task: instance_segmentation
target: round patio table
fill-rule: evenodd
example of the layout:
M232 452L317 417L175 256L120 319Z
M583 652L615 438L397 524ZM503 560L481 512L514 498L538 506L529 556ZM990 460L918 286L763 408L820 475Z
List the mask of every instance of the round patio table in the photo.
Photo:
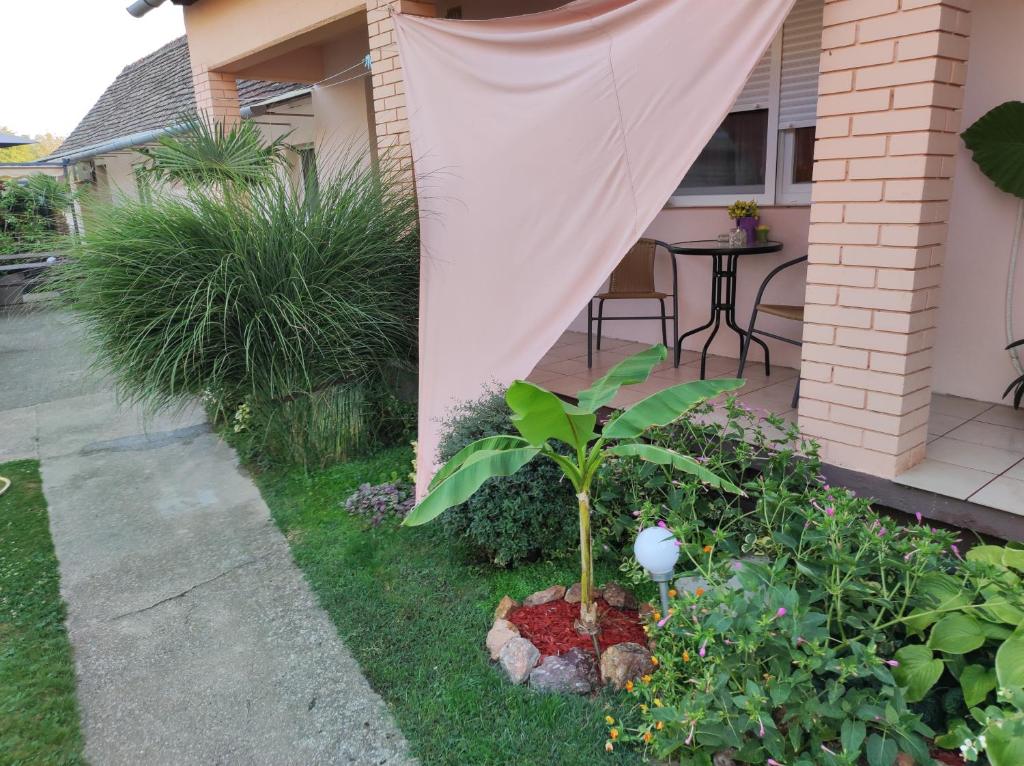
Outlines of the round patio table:
M783 248L783 243L772 241L755 243L744 246L733 247L714 240L671 243L668 247L673 256L682 255L712 257L711 303L709 320L705 324L685 332L676 339L675 358L680 359L683 341L689 336L713 328L701 351L700 379L706 378L706 359L709 348L724 318L725 325L739 336L741 353L747 332L736 323L735 309L738 263L741 256L768 254L778 252ZM764 351L766 371L769 364L768 348L764 342L755 336L751 336L752 340L760 345Z

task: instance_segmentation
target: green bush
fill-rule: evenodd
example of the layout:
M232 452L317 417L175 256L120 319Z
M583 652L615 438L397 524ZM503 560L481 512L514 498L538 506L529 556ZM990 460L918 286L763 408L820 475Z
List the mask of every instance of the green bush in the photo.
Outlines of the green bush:
M37 251L55 248L62 245L64 225L61 215L73 202L73 195L64 181L42 174L35 174L19 180L0 180L0 254Z
M549 461L534 460L510 477L491 478L465 502L448 510L441 518L444 528L452 535L463 540L483 558L500 566L508 566L527 561L575 554L579 543L574 492L558 466ZM501 391L488 391L479 400L458 405L446 420L439 448L439 460L444 463L470 443L484 437L512 432L511 412Z
M315 466L359 451L383 437L407 431L408 407L396 403L415 370L418 299L418 239L416 203L408 186L353 155L333 178L322 179L318 193L306 195L272 172L266 180L233 187L223 178L212 187L191 187L184 198L157 193L148 202L125 201L99 211L63 275L66 292L97 346L99 364L112 375L124 397L159 410L211 392L222 418L230 418L243 403L250 412L245 436L254 452L271 462L296 462Z

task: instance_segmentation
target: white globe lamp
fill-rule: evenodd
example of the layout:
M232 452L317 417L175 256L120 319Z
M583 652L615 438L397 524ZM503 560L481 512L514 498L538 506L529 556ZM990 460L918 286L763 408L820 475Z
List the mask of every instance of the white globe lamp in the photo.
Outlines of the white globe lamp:
M668 614L668 586L679 556L679 541L665 528L656 526L644 529L638 535L634 544L634 552L636 560L648 573L652 580L659 584L663 613Z

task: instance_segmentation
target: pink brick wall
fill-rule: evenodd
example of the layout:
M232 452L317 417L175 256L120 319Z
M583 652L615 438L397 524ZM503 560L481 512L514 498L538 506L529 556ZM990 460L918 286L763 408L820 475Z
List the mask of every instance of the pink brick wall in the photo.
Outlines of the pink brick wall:
M193 83L197 108L201 114L204 114L218 122L222 122L228 125L236 124L241 120L236 78L231 74L211 71L204 65L193 64Z
M826 0L819 91L819 124L809 238L800 425L803 432L822 441L825 461L886 477L894 476L924 458L930 394L931 354L953 170L967 55L971 0Z
M378 157L395 162L401 168L411 170L412 158L406 109L404 81L394 34L394 25L391 16L392 9L413 15L432 17L436 15L436 8L433 2L420 2L416 0L366 0L369 45L372 61L372 93Z

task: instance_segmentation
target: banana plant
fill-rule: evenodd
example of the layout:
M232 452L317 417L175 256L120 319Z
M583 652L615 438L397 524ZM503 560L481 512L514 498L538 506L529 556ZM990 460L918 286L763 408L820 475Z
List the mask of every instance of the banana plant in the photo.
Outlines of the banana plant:
M593 570L590 516L592 483L600 465L610 456L635 457L695 476L711 487L742 495L742 490L710 471L690 456L640 440L648 428L670 424L699 403L744 385L741 379L701 380L670 386L615 414L597 434L597 411L612 401L622 386L644 383L656 365L667 357L667 347L658 344L620 362L604 376L577 394L578 403L573 405L540 386L518 379L507 389L506 400L513 413L512 420L519 434L490 436L471 443L450 459L434 476L427 493L403 522L411 526L424 524L451 507L466 501L488 478L511 475L537 456L556 462L575 489L578 501L581 567L580 631L594 635L598 630L596 605L593 598ZM555 448L556 441L570 447L570 456Z

